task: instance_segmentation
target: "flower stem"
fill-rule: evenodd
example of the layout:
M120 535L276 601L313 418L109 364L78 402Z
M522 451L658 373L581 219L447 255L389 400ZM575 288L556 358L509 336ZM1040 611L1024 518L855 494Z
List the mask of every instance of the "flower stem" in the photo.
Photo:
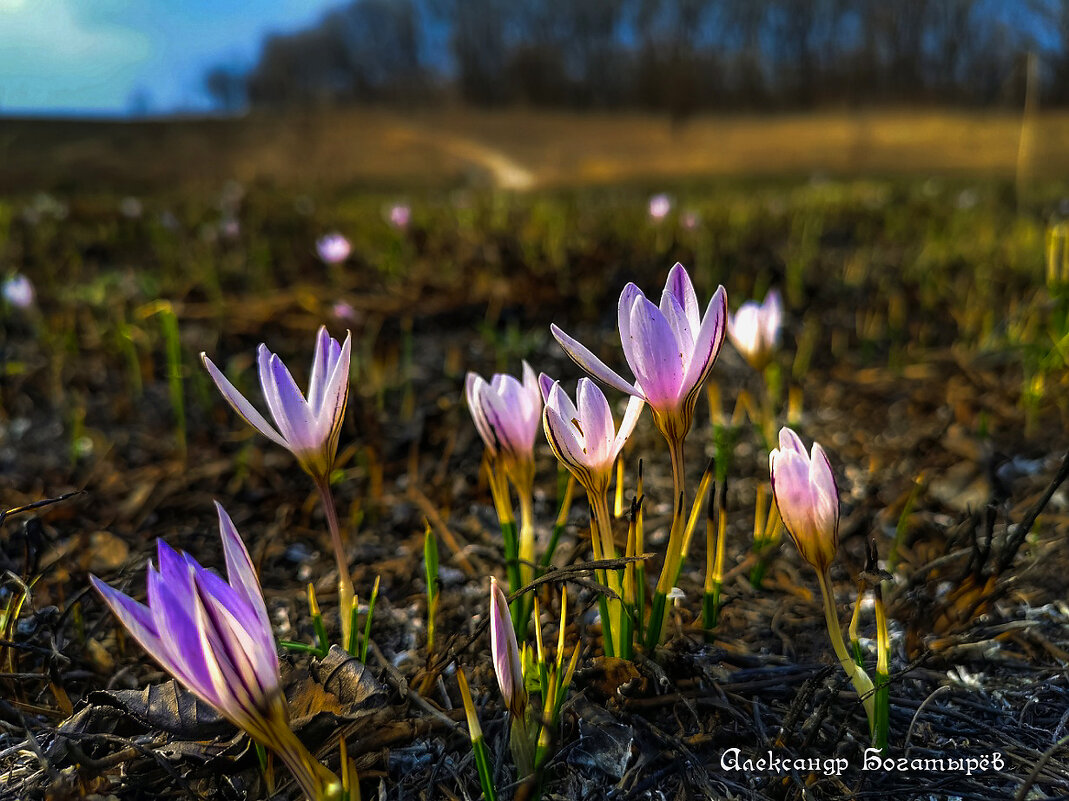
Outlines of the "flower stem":
M823 600L824 611L831 644L840 663L862 701L869 721L870 735L875 735L875 705L872 682L863 669L858 666L847 649L843 638L828 579L827 570L816 572Z
M286 724L271 733L276 741L269 744L287 766L310 801L339 801L341 797L341 781L313 756Z
M595 495L590 499L594 515L596 534L600 541L601 559L614 559L616 555L612 526L612 518L609 509L607 491ZM607 631L606 638L614 643L615 656L627 659L631 654L631 644L622 639L622 620L623 614L622 601L609 598L607 606L609 611L609 621L603 621L603 626ZM607 586L623 599L623 589L622 570L606 571Z
M659 644L665 615L667 609L666 600L675 578L682 569L682 550L686 519L685 510L685 482L683 470L683 438L668 438L674 485L674 512L664 564L658 582L651 609L651 614L646 634L646 649L651 650Z
M354 592L342 538L336 507L328 478L316 479L316 485L320 493L332 539L338 571L339 613L341 621L343 647L348 647L350 640L351 616L350 612L354 596Z

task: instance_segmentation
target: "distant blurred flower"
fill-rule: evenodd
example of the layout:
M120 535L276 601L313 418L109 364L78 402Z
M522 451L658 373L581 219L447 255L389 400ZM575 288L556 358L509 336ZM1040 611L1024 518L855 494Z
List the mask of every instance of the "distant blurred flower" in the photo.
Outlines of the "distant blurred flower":
M522 664L515 632L506 599L495 578L491 578L490 603L490 626L493 666L503 698L511 714L519 720L523 719L528 699L523 678Z
M672 208L672 202L669 196L664 193L654 194L649 200L648 209L649 216L655 220L661 220L669 214Z
M222 238L229 240L235 240L240 237L241 227L239 220L233 217L226 217L219 223L219 232Z
M641 397L631 397L618 430L616 428L608 402L596 384L586 377L579 379L575 404L568 396L559 383L543 373L539 378L539 386L545 401L543 424L546 436L555 455L591 496L601 495L607 490L612 478L614 463L634 430L644 405Z
M726 292L721 285L713 295L703 317L699 317L698 301L691 280L682 265L677 263L671 270L663 291L659 307L650 302L635 284L629 283L621 293L618 309L620 338L625 358L637 380L632 385L607 366L588 349L553 324L550 329L560 345L577 364L600 381L621 391L645 400L650 405L656 425L670 443L681 442L689 430L698 394L718 355L725 336L726 310Z
M119 210L121 215L129 219L137 219L141 217L143 210L142 202L138 198L131 196L126 196L120 201Z
M161 226L170 231L176 231L181 228L181 224L176 215L170 210L165 210L159 214L159 222Z
M320 259L327 264L338 264L347 260L351 252L350 242L340 233L334 232L321 237L316 244L317 252Z
M411 217L411 209L408 204L398 203L391 206L388 216L390 224L396 228L401 229L405 229L409 224Z
M332 313L337 319L348 321L354 321L357 316L355 308L350 304L344 301L336 301L332 307Z
M35 298L35 291L33 285L27 277L18 273L16 273L3 282L2 293L5 302L15 307L25 309L33 305Z
M728 335L736 348L753 368L760 371L769 363L778 344L783 315L782 302L778 291L772 289L767 294L763 303L759 304L754 301L748 301L742 304L734 315L728 315Z
M91 575L90 581L122 624L146 651L188 689L261 744L274 750L286 763L311 799L326 798L338 782L303 746L290 729L288 709L280 686L278 657L262 593L250 556L226 511L216 504L228 578L227 582L186 554L177 552L158 539L158 567L149 564L147 579L148 606L141 604Z
M523 361L523 382L508 374L494 374L489 383L476 373L468 372L466 379L466 400L474 422L491 458L501 458L507 471L513 476L513 480L523 483L533 478L534 444L541 420L542 398L534 371L528 363Z
M700 225L700 216L695 212L689 211L682 214L682 225L685 230L694 230Z
M769 456L770 471L773 494L785 527L795 543L801 556L821 574L825 573L834 558L838 544L839 504L837 485L827 456L818 442L813 444L811 455L807 454L802 441L793 430L784 426L779 433L779 448L773 449Z
M258 350L258 363L261 388L276 426L271 425L235 388L203 352L201 358L212 379L224 397L245 421L273 441L291 451L305 470L317 481L326 481L333 466L348 396L351 337L348 333L343 345L332 339L324 326L319 328L307 399L300 391L286 366L262 343Z

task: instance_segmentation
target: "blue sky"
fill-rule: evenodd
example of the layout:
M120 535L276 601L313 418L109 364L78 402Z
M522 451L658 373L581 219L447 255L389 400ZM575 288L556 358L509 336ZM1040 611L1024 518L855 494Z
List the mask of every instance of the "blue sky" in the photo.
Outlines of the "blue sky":
M218 63L252 64L265 32L295 30L317 20L329 8L342 0L0 0L0 112L121 114L129 109L132 97L140 91L147 97L151 110L202 109L208 105L202 89L202 76L207 68Z

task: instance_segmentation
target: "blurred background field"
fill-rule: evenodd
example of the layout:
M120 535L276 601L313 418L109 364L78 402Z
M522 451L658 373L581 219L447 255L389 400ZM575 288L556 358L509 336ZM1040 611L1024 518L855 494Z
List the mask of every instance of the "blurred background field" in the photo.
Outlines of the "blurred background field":
M780 419L830 450L844 500L841 553L833 574L844 617L872 535L893 574L892 747L924 754L1001 751L1009 766L998 776L940 775L939 787L963 799L1069 794L1063 736L1069 700L1065 538L1069 500L1054 480L1069 443L1069 130L1065 3L927 2L422 2L282 3L256 20L242 4L0 2L0 44L55 40L51 69L0 45L0 402L0 510L80 491L57 505L0 519L0 797L265 797L258 761L231 732L144 714L127 696L164 678L87 589L91 571L137 595L156 537L220 565L210 500L221 499L251 546L279 637L308 640L307 581L332 619L332 565L320 510L289 455L254 434L223 404L198 361L202 350L255 397L255 346L263 341L303 375L317 326L353 333L352 387L335 484L359 594L382 576L371 669L387 702L374 710L347 696L294 694L304 738L335 765L340 730L365 777L365 798L478 798L478 786L463 729L453 675L426 651L421 559L425 519L442 538L443 590L439 627L472 679L495 761L508 764L503 710L488 666L486 637L469 640L485 611L487 575L501 571L501 543L480 463L482 448L462 399L466 371L519 373L521 359L571 385L580 376L547 332L554 321L620 367L615 304L628 280L654 294L676 260L687 266L703 302L723 283L732 308L777 287L785 299ZM583 659L546 785L547 798L910 797L933 792L930 775L730 776L715 769L726 747L854 757L866 740L864 715L833 673L811 575L785 542L758 589L745 579L755 503L768 479L766 444L735 399L759 394L760 379L726 343L688 445L692 482L714 450L716 425L739 425L728 489L728 605L711 644L698 625L704 542L687 565L666 651L627 671L605 661L590 614L573 626ZM671 518L667 458L647 417L625 454L627 493L643 458L653 546ZM555 509L553 456L539 446L537 513L550 520ZM567 526L564 553L582 558L588 518L580 500ZM315 243L331 231L346 237L352 252L337 264L322 260ZM437 718L411 700L425 679ZM30 281L32 298L10 292L16 277ZM290 655L283 662L298 677L309 660Z

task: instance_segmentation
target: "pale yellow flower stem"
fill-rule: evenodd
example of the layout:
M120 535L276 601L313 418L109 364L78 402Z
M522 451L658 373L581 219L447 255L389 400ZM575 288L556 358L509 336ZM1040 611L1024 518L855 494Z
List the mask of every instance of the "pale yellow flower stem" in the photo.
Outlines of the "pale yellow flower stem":
M310 801L337 801L341 799L342 787L339 779L317 760L300 741L288 726L281 726L272 731L274 742L266 743L271 749L275 751L287 766Z
M596 535L600 542L600 558L613 559L616 555L611 516L606 491L590 496L590 501L594 512ZM611 633L611 638L615 646L615 654L626 658L630 651L630 643L621 642L623 609L621 600L609 599L607 604L609 612L608 628ZM607 570L605 574L608 587L623 599L622 570ZM595 554L597 558L597 548Z
M354 591L345 553L337 511L328 478L316 478L316 485L320 493L332 539L338 570L339 615L341 620L342 640L343 647L350 648L351 609L354 596Z
M826 622L832 646L841 665L864 704L870 727L870 735L875 721L875 708L874 687L872 681L862 668L858 666L849 653L843 638L826 570L817 570L817 576L822 596Z

